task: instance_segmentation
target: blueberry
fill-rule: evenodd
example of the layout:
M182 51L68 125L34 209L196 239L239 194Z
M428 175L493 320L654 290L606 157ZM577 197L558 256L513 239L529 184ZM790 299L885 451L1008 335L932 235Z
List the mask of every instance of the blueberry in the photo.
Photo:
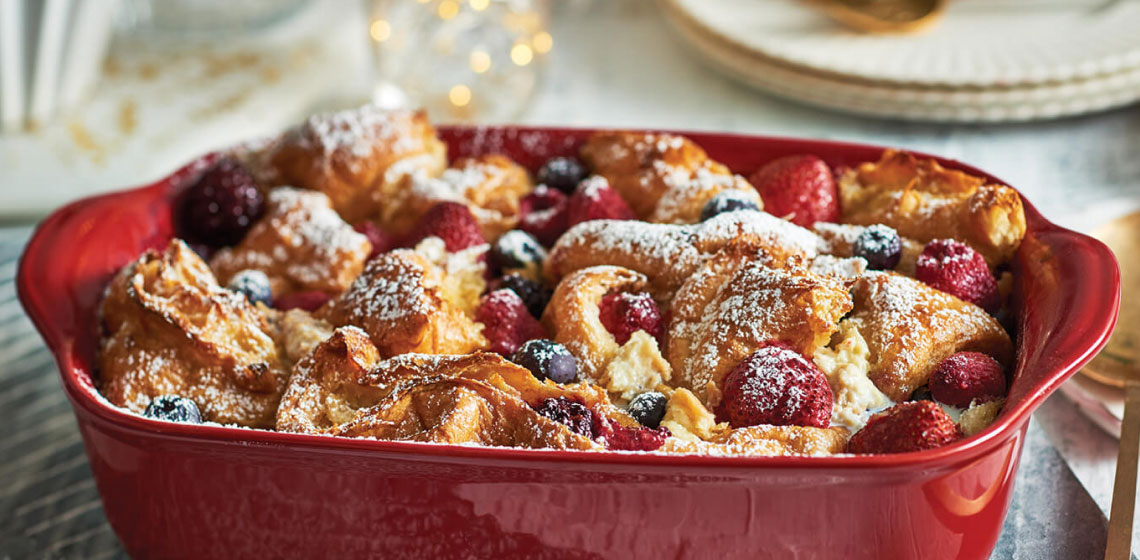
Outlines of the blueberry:
M564 397L558 398L547 398L535 409L540 415L565 425L572 431L591 439L594 439L593 420L593 412L583 404L579 402L572 401Z
M207 170L182 193L176 208L176 219L183 236L189 241L216 247L233 245L241 241L251 226L261 217L265 209L264 196L250 172L234 159L223 158Z
M543 339L535 339L525 342L513 356L512 361L528 369L539 380L549 379L557 383L569 383L577 380L578 360L562 345L552 341Z
M245 295L251 304L262 303L270 307L273 297L269 278L263 271L250 269L238 272L230 281L226 287L230 290Z
M716 195L705 204L701 212L701 221L707 220L717 215L728 212L740 210L758 210L759 208L754 198L747 197L743 192L735 190L726 190Z
M195 402L189 399L173 395L161 395L152 400L143 413L146 417L170 421L192 423L198 424L202 422L201 414Z
M541 317L552 295L551 291L533 280L517 274L508 274L493 282L489 291L505 288L514 291L524 302L530 314L537 318Z
M928 387L924 385L925 386L920 387L913 392L910 400L915 401L933 401L934 399Z
M665 414L668 398L660 392L650 391L636 396L628 405L628 413L636 420L644 426L655 429L659 427L659 425Z
M532 279L542 278L542 267L547 255L545 250L536 238L522 230L511 230L502 235L495 243L491 249L489 257L491 268L505 274L518 273Z
M870 269L877 270L890 270L895 268L900 261L902 250L902 240L895 230L887 226L879 224L867 227L857 238L853 246L853 254L866 260Z
M585 166L576 159L568 157L557 157L549 160L540 168L536 176L537 182L559 190L568 194L573 192L577 186L589 173Z

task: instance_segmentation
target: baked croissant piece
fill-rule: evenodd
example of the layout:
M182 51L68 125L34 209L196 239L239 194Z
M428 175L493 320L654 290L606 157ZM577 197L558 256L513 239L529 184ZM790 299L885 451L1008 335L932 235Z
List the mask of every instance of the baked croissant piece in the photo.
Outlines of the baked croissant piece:
M601 445L538 413L530 405L548 398L573 397L594 409L618 417L625 416L606 402L604 393L585 385L562 386L536 380L529 371L489 352L459 356L436 356L408 354L381 361L365 333L353 327L340 328L296 366L294 376L282 402L277 425L278 430L396 440L428 441L440 443L478 443L484 445L566 449L601 449Z
M406 233L432 206L444 201L465 203L481 227L485 238L493 241L517 224L521 199L534 189L525 169L505 156L499 155L487 155L475 158L461 158L436 178L424 172L405 176L403 183L381 210L379 223L388 230L397 233Z
M604 296L612 292L642 292L647 284L645 275L616 266L596 266L576 271L560 281L543 315L542 321L553 340L562 344L578 359L580 379L607 387L605 376L606 367L619 349L619 344L603 324L599 316L599 305Z
M990 355L1007 367L1014 356L1012 342L1000 323L979 307L915 280L895 274L878 272L867 272L855 282L852 291L854 303L852 314L843 321L853 323L862 335L870 349L870 378L878 388L892 400L899 402L910 397L914 390L926 384L932 372L944 358L961 351L975 351Z
M798 263L791 262L782 267L774 267L763 249L746 243L738 242L727 246L711 258L682 285L673 302L671 319L669 323L666 356L673 368L677 385L691 390L707 405L714 408L720 401L720 385L727 374L743 359L769 341L779 340L807 357L827 343L838 327L838 320L853 307L851 298L844 283L836 277L814 274Z
M385 204L397 191L405 175L416 172L437 175L446 167L446 147L438 138L424 111L386 110L370 105L355 109L312 116L299 126L289 130L257 156L256 171L275 185L288 185L320 191L329 197L335 210L347 221L354 224L364 219L376 217Z
M441 354L464 354L487 346L480 327L463 312L463 302L454 301L452 292L446 289L445 270L413 250L401 249L379 255L370 261L345 292L318 311L318 316L337 326L356 325L367 333L383 358L410 352Z
M667 453L694 454L718 456L742 455L755 456L785 456L789 455L810 456L830 455L844 452L850 435L848 431L841 427L819 428L803 426L783 426L760 425L717 432L711 439L694 441L669 438L658 451Z
M371 250L371 244L365 236L354 231L332 208L328 197L319 192L288 188L277 188L268 193L266 214L250 230L239 245L220 249L210 263L221 284L227 284L234 275L246 269L262 270L269 277L274 295L278 297L296 291L320 291L331 294L343 292L360 273Z
M825 248L822 239L811 231L764 212L752 211L739 211L721 214L701 223L689 225L653 224L637 221L596 220L577 225L565 233L552 249L545 266L547 278L554 282L576 270L599 265L615 265L644 274L656 299L663 302L672 299L672 295L709 257L734 240L746 242L763 249L774 261L782 261L792 257L813 258Z
M204 262L180 240L173 240L162 254L151 250L123 269L113 280L100 309L104 339L98 358L100 392L111 402L140 413L154 397L174 393L198 402L204 420L260 428L273 428L276 409L288 378L266 320L243 296L221 288Z
M981 254L992 267L1010 260L1025 234L1026 226L1023 205L1017 192L1004 185L986 184L984 179L960 171L948 170L932 159L920 159L906 152L886 150L878 162L867 162L849 170L840 177L838 184L841 198L842 220L847 223L863 225L886 224L896 229L900 235L925 243L937 238L952 238L966 242Z
M714 196L726 190L738 191L740 195L752 200L762 209L762 202L755 190L743 177L734 174L725 166L708 158L703 149L684 137L675 135L617 131L604 131L593 134L581 149L582 156L591 166L596 174L604 176L623 199L628 202L639 219L659 223L687 224L699 221L702 208Z

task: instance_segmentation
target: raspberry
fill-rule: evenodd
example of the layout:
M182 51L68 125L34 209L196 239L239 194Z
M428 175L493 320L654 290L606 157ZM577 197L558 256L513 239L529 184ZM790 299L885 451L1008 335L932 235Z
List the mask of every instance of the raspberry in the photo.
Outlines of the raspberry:
M447 251L456 252L474 246L486 243L478 223L466 205L456 202L441 202L430 209L421 219L405 240L404 246L413 247L425 238L433 236L441 238L445 244Z
M510 289L520 296L531 315L537 318L541 317L552 296L552 292L540 284L518 274L509 274L491 282L491 291L499 289Z
M612 419L602 416L596 416L593 427L596 440L600 438L608 449L628 451L654 451L662 446L671 433L667 428L627 427Z
M583 164L576 159L568 157L556 157L549 160L540 168L536 175L537 182L567 193L572 192L578 184L588 175L588 171Z
M293 309L301 309L312 312L318 309L331 299L330 295L324 292L318 291L303 291L286 294L275 299L273 307L283 311Z
M773 344L764 347L749 356L739 364L725 377L723 391L725 410L732 426L737 428L761 424L827 427L831 419L833 400L832 392L825 376L815 365L796 352L781 344Z
M603 219L632 220L637 218L628 205L610 185L604 177L598 176L593 176L580 183L570 198L568 208L568 225L572 227L577 224L586 221Z
M369 256L369 260L381 254L396 248L398 245L397 239L392 235L385 231L372 221L363 221L354 226L355 231L367 237L371 244L371 251Z
M950 239L937 239L927 244L916 262L915 278L935 288L977 305L988 311L995 311L999 304L998 286L983 257L966 244Z
M182 234L187 240L215 247L234 245L241 241L249 229L263 214L265 205L263 196L251 174L238 162L229 158L223 158L216 162L199 177L180 197L175 216Z
M565 425L573 432L594 440L594 416L591 410L582 403L570 400L564 397L544 399L535 409L537 413L547 418Z
M884 225L879 224L870 226L863 230L855 240L852 250L854 256L864 258L868 264L868 268L875 270L893 270L901 259L902 249L902 242L900 237L894 229Z
M568 228L567 215L569 199L566 195L555 189L540 185L530 194L520 200L520 204L518 229L531 234L545 246L552 246L557 240Z
M929 382L929 389L935 401L961 408L966 408L974 401L985 402L1004 396L1006 392L1006 382L1003 368L993 357L977 352L959 352L943 360L931 376Z
M484 296L476 313L476 320L484 325L483 333L490 344L488 349L502 355L512 355L528 340L545 338L545 332L537 320L529 313L524 302L514 291L507 289L499 289Z
M813 155L793 155L774 160L752 174L750 180L761 196L766 211L777 216L790 216L791 222L804 227L810 227L816 222L836 222L840 216L838 191L831 170L823 160Z
M939 405L931 401L911 401L898 404L883 412L873 415L862 429L849 439L848 448L849 453L873 454L898 453L936 448L953 442L959 438L958 429L954 422L942 409Z
M615 292L604 296L599 306L599 317L603 325L615 338L619 344L625 344L636 331L641 330L660 341L663 334L663 322L657 304L648 293Z

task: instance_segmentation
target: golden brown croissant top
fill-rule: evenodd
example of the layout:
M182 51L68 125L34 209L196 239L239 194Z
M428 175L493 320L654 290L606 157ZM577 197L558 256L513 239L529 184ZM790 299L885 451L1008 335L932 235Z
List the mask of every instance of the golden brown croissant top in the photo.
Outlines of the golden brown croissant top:
M236 273L249 269L264 271L270 279L274 295L278 297L296 291L316 290L332 294L343 292L361 271L372 247L366 237L356 232L331 209L329 198L322 193L289 188L276 188L268 195L266 213L251 229L238 246L223 248L211 259L210 264L222 284L227 284Z
M367 332L383 357L388 357L409 352L419 352L443 354L460 354L470 352L486 345L479 326L466 316L456 302L449 301L444 290L444 271L415 251L400 249L380 255L370 261L348 289L319 312L319 316L338 326L355 325Z
M554 282L573 271L596 265L615 265L645 274L657 299L667 301L686 279L709 257L734 240L746 242L763 249L774 260L785 260L792 257L812 258L825 248L822 239L811 231L764 212L727 212L698 224L688 225L653 224L636 221L597 220L577 225L564 234L553 247L546 263L546 276Z
M140 413L154 397L167 394L181 395L199 402L203 419L255 427L272 427L278 401L288 378L265 318L242 296L221 288L204 262L182 242L174 239L163 253L149 251L115 277L100 310L105 334L99 357L99 382L102 393L113 403Z
M674 135L619 131L603 131L592 134L580 152L597 174L603 175L640 218L649 222L682 224L699 222L702 207L714 196L726 190L732 190L750 199L762 208L763 204L755 190L743 177L734 174L725 166L708 158L704 150L686 138Z
M443 201L460 202L466 204L480 225L487 240L493 241L517 224L520 200L534 189L525 169L502 155L493 154L474 158L461 158L437 177L422 172L405 176L403 183L381 210L379 223L391 232L406 233L434 205Z
M288 185L320 191L329 196L335 209L350 223L377 216L381 208L397 188L404 175L418 171L434 175L446 168L446 147L438 138L424 111L386 110L367 104L361 108L312 116L303 123L285 133L260 159L267 161L271 175L278 185Z
M959 171L944 169L936 160L920 159L909 153L887 149L877 163L864 163L846 172L839 181L843 222L867 225L881 223L893 227L903 236L927 242L937 238L952 238L966 242L984 256L991 267L1009 261L1027 230L1022 202L1016 191L1004 185L986 184L984 179Z

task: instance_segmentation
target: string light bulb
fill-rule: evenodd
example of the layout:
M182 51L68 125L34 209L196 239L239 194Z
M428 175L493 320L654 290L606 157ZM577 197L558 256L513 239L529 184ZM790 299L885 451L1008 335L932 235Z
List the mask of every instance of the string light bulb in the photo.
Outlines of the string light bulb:
M465 85L459 84L454 86L449 90L448 97L449 101L456 107L464 107L470 103L472 95L470 89Z
M490 69L492 61L490 56L485 50L476 50L471 52L469 59L469 64L472 71L478 74L482 74L486 72Z
M460 8L459 4L454 0L444 0L439 4L437 12L439 17L444 20L449 20L458 15Z
M516 43L512 48L510 52L510 58L517 66L527 66L533 59L533 51L530 46L522 43Z
M549 32L542 31L535 34L532 40L533 47L536 52L542 54L548 53L553 48L553 38Z
M370 35L374 41L379 42L387 41L391 34L391 25L386 20L380 19L376 19L370 26Z
M489 5L489 0L469 0L470 7L477 11L482 11L486 9Z

